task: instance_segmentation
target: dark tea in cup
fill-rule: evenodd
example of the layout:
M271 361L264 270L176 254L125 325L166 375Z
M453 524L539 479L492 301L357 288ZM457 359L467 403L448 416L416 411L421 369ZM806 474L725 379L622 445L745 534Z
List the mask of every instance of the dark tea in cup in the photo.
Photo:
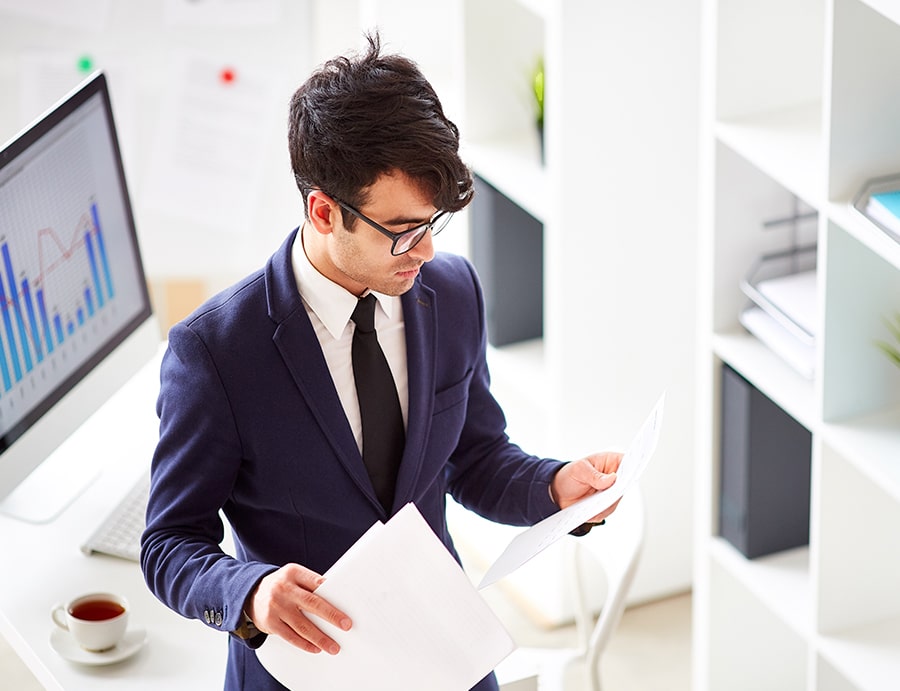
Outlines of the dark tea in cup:
M79 601L69 609L71 615L77 619L89 621L101 621L115 618L123 613L125 609L119 602L102 599Z

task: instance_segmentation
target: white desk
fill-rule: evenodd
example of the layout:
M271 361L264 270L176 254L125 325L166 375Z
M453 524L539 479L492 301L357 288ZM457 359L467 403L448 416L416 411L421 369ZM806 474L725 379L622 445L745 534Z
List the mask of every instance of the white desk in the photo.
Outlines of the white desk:
M103 470L95 482L49 524L34 525L0 515L0 631L47 690L81 691L180 690L222 689L228 636L195 621L184 619L160 603L147 589L138 564L112 557L83 555L80 545L147 468L159 432L155 410L159 365L158 358L150 363L60 448L66 454L93 453L103 456ZM131 603L130 627L146 629L147 643L134 657L110 666L79 666L59 657L50 645L52 606L80 593L105 590L123 594Z

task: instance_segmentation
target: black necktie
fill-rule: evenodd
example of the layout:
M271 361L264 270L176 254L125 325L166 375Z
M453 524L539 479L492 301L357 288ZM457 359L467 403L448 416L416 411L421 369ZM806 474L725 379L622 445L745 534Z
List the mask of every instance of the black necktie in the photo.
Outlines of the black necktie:
M370 294L360 299L351 317L356 326L352 343L352 363L362 422L362 453L364 462L378 497L387 512L391 512L398 469L405 444L405 433L397 390L387 361L379 344L374 326L375 296Z

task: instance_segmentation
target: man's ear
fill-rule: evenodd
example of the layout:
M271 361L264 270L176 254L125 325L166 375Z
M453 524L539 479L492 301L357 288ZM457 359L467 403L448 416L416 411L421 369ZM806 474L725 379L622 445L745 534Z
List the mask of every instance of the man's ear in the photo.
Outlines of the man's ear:
M327 234L333 232L335 215L338 211L337 204L323 192L319 190L312 190L309 194L307 200L307 209L310 222L316 231L322 234Z

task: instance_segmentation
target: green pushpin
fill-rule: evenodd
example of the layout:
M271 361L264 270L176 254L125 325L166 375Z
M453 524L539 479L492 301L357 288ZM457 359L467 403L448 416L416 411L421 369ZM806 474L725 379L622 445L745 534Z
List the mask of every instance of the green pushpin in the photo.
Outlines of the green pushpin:
M78 70L82 73L87 73L93 70L94 67L94 63L92 59L89 55L82 55L78 60L77 64Z

